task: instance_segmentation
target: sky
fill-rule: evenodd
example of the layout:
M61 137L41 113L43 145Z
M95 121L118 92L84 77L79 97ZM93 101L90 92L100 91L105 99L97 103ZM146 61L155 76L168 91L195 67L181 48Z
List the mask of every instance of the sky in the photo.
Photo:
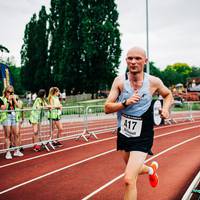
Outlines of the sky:
M148 31L149 39L149 60L154 62L156 67L163 69L167 66L178 62L185 63L191 66L200 66L200 14L199 10L200 6L200 0L168 0L164 1L158 0L148 0L148 21L149 27ZM38 14L43 4L47 7L47 12L50 5L50 0L0 0L0 19L1 23L0 38L0 44L6 47L10 50L10 54L3 53L3 56L0 52L0 57L4 56L14 56L14 59L17 65L20 66L20 52L23 41L25 26L27 24L34 13ZM119 19L118 19L121 36L121 44L122 54L120 60L119 74L123 73L126 68L125 58L128 50L129 49L134 46L139 46L145 49L147 45L146 16L146 0L116 0L117 8L119 15Z

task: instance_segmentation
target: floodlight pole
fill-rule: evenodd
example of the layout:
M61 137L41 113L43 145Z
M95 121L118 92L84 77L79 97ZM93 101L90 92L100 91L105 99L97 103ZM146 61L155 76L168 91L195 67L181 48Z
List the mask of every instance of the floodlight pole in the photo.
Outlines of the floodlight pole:
M148 16L148 0L146 0L146 51L148 60L146 64L146 70L147 74L150 74L150 70L149 59L149 31Z

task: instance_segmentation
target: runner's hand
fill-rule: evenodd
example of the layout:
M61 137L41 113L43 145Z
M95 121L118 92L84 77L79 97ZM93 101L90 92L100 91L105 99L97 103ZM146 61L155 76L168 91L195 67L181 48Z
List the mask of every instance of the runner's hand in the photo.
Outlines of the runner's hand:
M159 109L159 111L161 118L165 119L169 118L169 111L165 109L161 108L163 109Z
M137 103L140 99L141 98L138 94L138 92L135 92L137 93L133 93L135 94L131 97L127 99L127 103L125 104L129 105Z

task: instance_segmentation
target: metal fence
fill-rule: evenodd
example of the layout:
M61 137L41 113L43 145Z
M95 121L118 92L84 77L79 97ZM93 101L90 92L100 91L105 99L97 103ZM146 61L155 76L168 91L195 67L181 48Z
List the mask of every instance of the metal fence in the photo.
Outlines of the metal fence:
M57 140L61 141L64 140L73 139L73 138L77 140L83 138L86 142L88 139L92 134L97 140L96 134L107 130L115 129L116 125L115 120L116 122L116 118L113 113L113 115L105 115L103 109L103 105L99 106L88 106L90 107L79 106L63 107L62 111L61 122L63 126L62 136ZM49 109L20 109L15 111L16 115L20 112L20 116L24 115L24 120L20 119L18 126L20 125L20 130L21 146L24 148L33 147L34 145L33 140L32 142L33 130L32 126L29 121L31 112L35 111L40 113L40 117L38 125L39 130L38 131L39 138L40 140L39 144L43 145L48 151L52 148L54 148L51 142L55 139L58 130L52 126L52 120L48 119L48 115ZM5 146L5 140L3 127L1 124L0 129L0 154L8 150ZM0 116L3 113L10 113L10 110L5 110L0 112ZM9 150L14 150L19 147L13 147Z
M86 141L91 137L98 139L98 134L109 132L115 132L117 125L117 120L116 113L110 114L104 114L104 105L96 105L92 106L79 106L63 107L61 120L63 127L62 137L59 138L59 140L77 139L82 139ZM48 119L48 109L41 109L36 111L40 112L39 130L39 134L40 142L48 151L52 148L54 148L50 143L56 138L57 130L52 128L52 121ZM170 119L164 123L176 123L191 120L195 120L200 119L200 102L186 102L183 111L172 111ZM32 125L29 123L30 113L35 110L29 109L24 109L22 110L16 110L15 113L19 112L24 114L24 122L20 121L21 126L20 129L21 145L25 148L31 147L34 145L32 139L33 134L33 130ZM1 124L0 129L0 153L6 152L5 143L5 139L4 134L3 127ZM11 112L7 110L8 111L0 111L0 115L4 112ZM17 147L15 147L10 150L13 150Z
M170 119L166 120L167 124L168 122L175 123L187 121L192 121L200 119L200 101L194 101L192 102L184 102L181 107L173 107L172 110L171 114Z
M117 125L116 122L116 113L111 114L107 115L104 112L104 106L102 105L95 105L91 106L87 106L85 109L84 126L84 130L82 134L76 139L83 138L87 141L90 136L92 136L96 138L97 140L97 134L103 133L112 130L114 131L115 130ZM88 136L88 139L87 137L85 136Z

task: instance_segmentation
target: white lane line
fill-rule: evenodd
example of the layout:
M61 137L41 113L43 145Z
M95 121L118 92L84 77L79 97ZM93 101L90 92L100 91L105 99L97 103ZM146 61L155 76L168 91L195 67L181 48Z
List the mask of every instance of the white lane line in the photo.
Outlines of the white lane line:
M162 126L158 126L154 128L154 130L165 129L171 127L169 128L174 127L181 126L185 124L185 122L179 122L181 123L173 124L167 124ZM24 136L31 135L32 137L32 132L31 134L32 129L31 127L29 131L28 129L29 132L27 132L27 129L22 135ZM196 124L200 122L200 121L188 121L187 124L188 125ZM0 132L0 141L2 138L2 140L4 139L3 132ZM22 141L24 141L32 139L33 138L29 138L25 139L22 139ZM5 143L0 143L0 145L2 145ZM83 129L80 129L80 133L82 130ZM72 128L74 128L73 125ZM82 128L82 126L79 127ZM68 134L67 131L66 134ZM76 126L75 128L77 128Z
M154 130L166 129L170 127L170 128L172 127L183 126L181 125L185 124L185 122L181 122L181 123L174 124L170 124L162 126L155 127ZM190 121L186 123L188 124L186 125L190 124L188 125L199 123L200 121ZM22 136L28 135L32 135L32 133L28 133L26 132L22 134L24 135ZM27 139L22 139L22 141L26 141L31 139L33 138L25 138ZM3 140L4 138L4 136L1 136L1 131L0 134L0 140ZM0 142L0 145L4 145L4 143L2 142ZM68 134L66 131L65 135ZM3 135L3 132L2 133Z
M103 139L90 142L81 144L79 145L74 146L66 148L51 152L49 152L46 154L44 154L40 155L25 159L21 160L11 163L10 163L3 165L0 166L0 169L3 168L14 165L20 163L32 160L43 157L47 156L61 152L66 151L77 148L85 146L92 144L93 144L106 141L111 140L116 138L116 136L112 136L114 137L111 137Z
M174 124L170 124L162 126L157 126L159 127L154 128L154 130L158 130L161 129L174 127L181 126L185 125L187 123L187 125L197 124L200 123L200 121L188 121L190 122L183 122Z
M64 170L77 165L88 161L99 157L113 152L117 150L116 149L112 149L110 150L105 152L88 158L77 162L64 167L47 173L43 175L37 177L28 181L26 181L20 184L14 186L5 190L1 191L0 190L0 194L3 194L10 191L25 185L29 183L33 182L48 176ZM173 146L161 152L156 155L151 157L150 159L146 160L146 162L158 156L159 156L164 153L176 147L181 145L182 144L187 143L185 142L189 141L193 139L188 139L190 140L187 140L183 142ZM116 176L115 181L119 179L119 177L117 177ZM193 137L195 138L200 137L200 136L195 136L197 137ZM106 187L109 185L110 185L109 183ZM163 136L165 135L164 133ZM119 175L122 176L124 175ZM112 181L113 183L113 180Z
M163 151L162 151L154 156L153 156L145 161L145 163L155 158L160 156L165 153L178 147L184 144L192 141L196 139L200 138L200 135L196 136L187 140L184 141L168 148ZM116 177L110 181L108 182L104 185L99 188L88 195L82 199L80 200L87 200L94 196L95 195L99 192L101 191L115 182L120 179L124 176L124 173Z
M198 126L191 127L187 128L182 128L184 129L177 130L170 132L162 134L155 136L155 138L157 138L161 137L175 133L176 133L188 130L196 128L200 128L199 124Z
M8 192L15 189L25 185L29 183L33 182L48 176L56 173L67 169L83 163L96 158L103 156L112 152L116 151L116 149L111 149L111 150L104 152L88 158L77 162L59 169L52 171L41 176L39 176L33 179L30 179L30 180L14 186L5 190L1 191L0 190L0 195Z
M78 145L71 147L66 148L59 150L51 152L49 152L46 154L44 154L40 155L25 159L10 163L3 165L0 166L0 169L3 168L14 165L28 161L36 159L47 156L61 152L66 151L88 145L97 143L102 142L109 140L115 139L116 137L117 136L112 136L114 137L111 137L103 139L90 142ZM198 125L199 126L195 126L182 129L173 131L171 132L166 133L155 136L155 138L157 138L161 137L175 133L184 131L192 129L199 128L200 126Z

